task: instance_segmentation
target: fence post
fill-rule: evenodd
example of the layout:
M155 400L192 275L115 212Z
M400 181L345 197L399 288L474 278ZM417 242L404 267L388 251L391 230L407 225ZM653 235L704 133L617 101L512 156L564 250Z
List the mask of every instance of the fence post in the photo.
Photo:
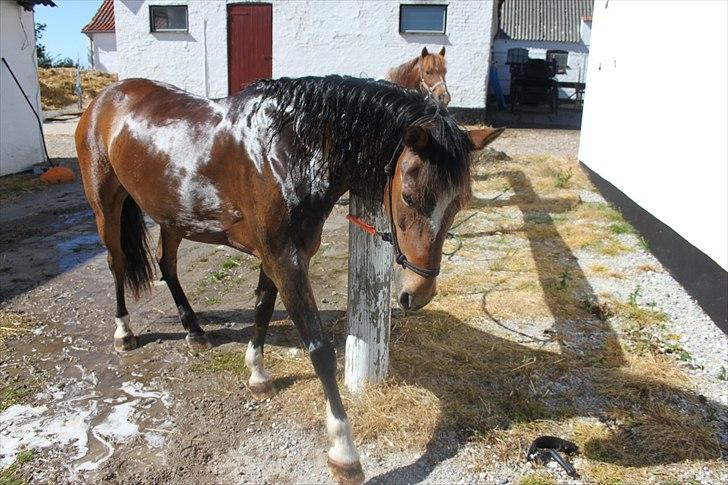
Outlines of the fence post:
M83 94L81 78L81 74L80 65L77 60L76 70L77 68L76 77L76 82L75 91L78 97L78 102L77 102L79 110L83 109Z
M352 393L360 392L366 382L375 383L386 378L388 367L390 328L390 278L392 266L392 249L388 243L350 224L349 231L348 306L347 310L348 326L345 360L345 384ZM389 231L389 220L383 213L381 201L373 200L351 194L349 205L351 214L374 226L379 231Z

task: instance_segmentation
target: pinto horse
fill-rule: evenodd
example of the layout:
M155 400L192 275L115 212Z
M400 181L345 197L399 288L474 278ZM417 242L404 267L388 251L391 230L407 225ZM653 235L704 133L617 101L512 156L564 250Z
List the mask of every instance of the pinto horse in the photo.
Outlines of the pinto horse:
M195 96L166 84L142 79L127 79L111 85L96 97L79 121L75 136L85 193L95 215L100 238L107 249L116 292L115 349L123 353L137 347L125 303L125 286L137 295L148 286L153 276L143 214L157 222L162 230L156 259L177 307L191 349L205 349L211 345L183 291L177 276L177 250L182 239L226 245L261 259L253 335L244 358L250 370L249 388L256 398L271 396L275 391L263 361L263 345L278 292L297 329L327 398L327 428L332 444L328 454L328 465L336 480L348 483L363 481L362 470L336 380L335 350L323 330L308 275L310 261L319 248L324 221L341 195L349 190L381 199L391 219L401 263L410 267L403 289L412 308L424 306L434 294L435 274L426 272L440 266L442 243L454 216L470 195L469 161L471 152L486 145L501 133L496 129L464 132L437 102L390 83L335 76L257 81L232 97L215 100Z
M447 106L451 99L445 80L447 70L445 60L445 47L442 47L438 54L429 53L426 47L423 47L420 56L389 70L386 75L385 79L402 86L415 89L419 89L436 100Z

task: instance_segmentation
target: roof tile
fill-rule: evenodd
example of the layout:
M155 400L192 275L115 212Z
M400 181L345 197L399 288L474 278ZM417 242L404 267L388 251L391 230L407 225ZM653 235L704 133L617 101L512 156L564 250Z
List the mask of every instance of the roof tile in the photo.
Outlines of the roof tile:
M84 26L81 31L83 33L115 32L114 7L113 0L104 0L96 13L89 23Z
M581 39L580 26L582 17L591 17L593 6L593 0L505 0L502 5L500 13L500 23L497 38L504 39L568 42L578 43Z

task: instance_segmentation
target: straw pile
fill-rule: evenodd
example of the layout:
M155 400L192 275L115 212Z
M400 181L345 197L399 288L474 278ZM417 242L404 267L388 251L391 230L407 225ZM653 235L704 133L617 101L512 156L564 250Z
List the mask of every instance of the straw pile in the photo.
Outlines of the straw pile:
M41 94L41 105L43 110L58 110L76 104L78 100L75 90L76 84L76 68L39 68L38 72ZM107 86L117 80L117 75L90 70L81 70L81 81L84 97L84 106Z

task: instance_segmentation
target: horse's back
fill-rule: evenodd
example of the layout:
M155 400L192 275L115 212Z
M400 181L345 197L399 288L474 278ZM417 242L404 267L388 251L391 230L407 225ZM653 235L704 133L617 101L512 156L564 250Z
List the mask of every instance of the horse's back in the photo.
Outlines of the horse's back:
M240 136L235 136L228 115L233 116L224 101L211 100L188 93L169 85L143 79L128 79L111 85L99 95L89 107L77 131L80 158L85 144L90 155L82 165L90 167L89 173L102 172L117 180L142 210L156 221L188 238L209 233L212 242L219 243L218 236L236 218L233 208L238 205L227 188L231 180L241 179Z

